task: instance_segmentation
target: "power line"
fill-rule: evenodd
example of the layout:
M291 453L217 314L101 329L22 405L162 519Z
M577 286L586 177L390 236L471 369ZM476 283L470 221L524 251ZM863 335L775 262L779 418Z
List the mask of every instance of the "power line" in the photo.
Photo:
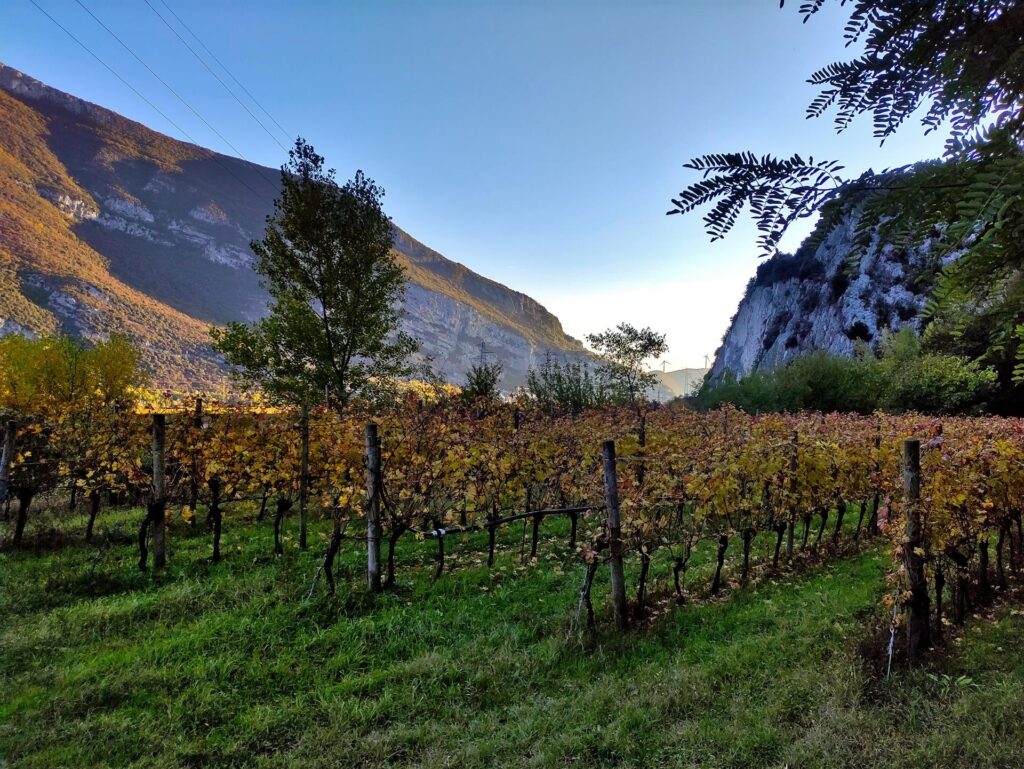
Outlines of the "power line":
M277 138L235 93L182 36L148 0L143 0L146 4L161 21L178 39L201 64L224 88L232 97L253 119L261 128L283 151L287 152L287 149Z
M290 143L295 139L256 98L233 73L189 26L164 0L159 0L165 8L178 22L199 44L253 102L277 127Z
M105 24L80 0L74 0L131 55L151 73L157 80L194 114L234 152L238 158L249 162L242 152L219 131L194 107L183 97L112 30ZM277 188L267 178L259 173L259 178L266 182L277 193Z
M101 58L69 30L43 8L34 0L29 0L30 3L105 68L178 131L196 146L201 146L197 140L187 131L179 125L127 80L109 64ZM263 203L267 202L265 198L258 193L247 183L222 164L214 153L211 158L224 170ZM148 157L155 162L159 162L158 158Z
M174 128L194 142L195 140L180 126L144 95L89 48L85 44L44 9L34 0L29 0L37 9L110 72L149 106L166 120Z

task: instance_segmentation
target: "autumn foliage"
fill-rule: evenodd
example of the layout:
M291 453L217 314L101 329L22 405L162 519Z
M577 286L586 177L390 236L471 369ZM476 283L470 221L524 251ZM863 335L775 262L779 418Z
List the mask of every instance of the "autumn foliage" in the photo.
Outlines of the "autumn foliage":
M684 408L608 408L560 418L538 411L529 402L470 404L447 389L412 388L398 405L371 413L356 404L343 413L323 407L310 411L306 501L311 515L335 520L335 531L361 528L367 500L364 427L376 422L381 440L381 520L388 553L386 586L394 581L394 546L404 536L442 538L501 525L506 517L536 511L537 526L549 515L573 509L573 541L580 559L597 564L604 558L602 441L615 440L624 550L641 565L634 605L643 607L652 561L671 565L676 600L684 600L688 559L701 540L717 542L718 564L710 592L808 560L836 556L868 536L883 533L893 540L890 603L904 603L901 445L908 435L922 439L922 540L918 547L940 596L948 579L954 620L962 619L973 603L1001 589L1024 562L1021 511L1024 507L1024 422L1013 419L831 414L751 415L730 408L701 414ZM167 513L195 521L197 504L212 518L216 559L222 519L230 526L234 502L248 501L280 527L302 500L301 412L213 395L167 396L134 390L127 405L87 394L65 400L5 392L4 409L18 424L10 475L14 499L44 494L143 503L149 494L151 413L167 413ZM761 536L771 556L756 563L752 545Z

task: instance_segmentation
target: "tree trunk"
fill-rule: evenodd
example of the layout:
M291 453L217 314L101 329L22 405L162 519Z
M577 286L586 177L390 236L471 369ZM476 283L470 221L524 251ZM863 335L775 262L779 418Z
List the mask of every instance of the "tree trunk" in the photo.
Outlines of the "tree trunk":
M987 537L979 541L979 570L978 575L979 595L983 597L989 597L991 590L989 576L989 542Z
M676 558L672 565L672 581L676 591L676 603L682 603L686 600L686 596L683 592L683 587L686 581L686 564L690 557L688 552L685 557Z
M85 535L85 539L87 543L91 543L93 539L95 522L101 505L101 496L99 491L95 490L90 492L89 498L90 502L90 510Z
M394 586L395 582L395 571L396 549L398 541L406 529L398 524L393 524L388 540L386 576L383 586L385 588L390 588Z
M583 587L581 591L583 601L587 611L587 627L589 631L593 631L595 627L595 615L591 597L591 590L593 582L599 563L597 558L588 563Z
M815 551L819 548L823 533L826 527L829 515L829 511L828 508L822 508L820 512L821 518L814 545Z
M436 538L438 546L436 560L436 567L434 575L434 580L439 579L443 572L445 567L445 547L443 534L438 534ZM435 521L434 526L435 530L442 531L439 522Z
M209 480L208 484L210 491L210 502L209 513L213 527L213 544L212 561L215 563L221 560L220 544L222 529L222 517L221 502L222 484L219 478L214 478Z
M1022 525L1022 515L1020 511L1013 511L1012 516L1017 528L1017 549L1018 557L1015 562L1019 568L1021 557L1024 556L1024 525Z
M17 547L22 544L23 536L26 525L30 507L35 494L33 490L25 489L21 489L16 492L16 498L18 502L15 530L12 544Z
M269 492L268 488L264 485L262 492L260 507L257 519L258 522L263 522L265 516Z
M945 583L944 571L941 560L936 567L935 572L936 615L935 630L935 639L941 643L943 634L943 591Z
M746 583L749 574L750 560L750 554L752 541L755 535L755 530L748 527L742 531L743 551L743 560L741 576L741 582Z
M878 513L880 504L880 495L876 492L873 497L870 516L868 520L868 533L871 537L878 535L879 531Z
M954 619L958 625L962 625L966 617L968 605L969 576L967 570L958 566L956 573L956 593Z
M14 454L16 431L16 423L12 420L6 420L2 444L0 448L0 503L9 504L11 493L10 482L11 470Z
M808 512L803 517L803 522L802 539L800 547L801 552L805 550L809 539L812 519L812 513Z
M138 537L139 557L139 569L144 572L147 568L148 553L147 538L157 530L157 522L164 522L166 513L166 504L161 501L152 501L147 504L147 513L141 525ZM156 568L156 550L154 546L154 571Z
M837 503L837 517L832 538L832 543L835 547L838 545L844 518L847 510L847 504L844 500Z
M487 565L489 568L493 566L495 554L496 538L496 525L492 522L488 522L487 526L488 536L488 550Z
M855 543L859 543L859 539L862 531L862 528L865 517L868 504L867 498L861 501L854 539Z
M1005 590L1007 586L1004 563L1004 551L1006 536L1009 522L1005 521L1000 526L996 549L996 565L997 585L1001 590Z
M141 522L138 534L138 546L139 556L138 567L140 571L144 572L147 570L148 552L147 542L150 522L153 512L147 508L146 514Z
M725 534L721 534L718 540L717 555L717 564L715 574L710 591L711 595L717 595L721 588L722 581L721 576L724 563L725 555L728 545L728 536Z
M641 567L638 579L637 594L637 608L642 610L645 605L647 581L650 567L650 555L641 549L640 555Z
M329 591L330 596L335 595L336 589L336 583L333 570L333 566L335 558L339 550L341 542L341 532L340 519L336 514L332 535L324 559L323 568Z
M779 564L780 554L783 539L786 529L786 523L780 521L775 525L776 539L772 563L772 568L777 569Z
M274 521L274 544L275 554L280 556L284 554L282 538L283 518L293 504L291 500L283 497L278 497L276 504L276 511Z
M689 553L684 557L678 557L674 560L673 571L674 589L677 603L681 604L685 602L685 595L684 591L685 577L689 557Z

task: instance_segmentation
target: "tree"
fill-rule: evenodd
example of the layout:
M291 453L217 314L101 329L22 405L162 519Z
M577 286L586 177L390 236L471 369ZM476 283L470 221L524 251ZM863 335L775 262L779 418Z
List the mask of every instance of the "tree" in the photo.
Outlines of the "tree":
M850 359L818 351L792 361L787 365L767 372L753 372L739 381L730 375L718 382L705 384L696 400L702 408L717 408L727 402L749 412L798 411L803 410L856 412L867 414L877 410L896 413L914 411L936 414L954 414L979 412L988 400L995 377L994 372L962 357L926 352L913 328L905 327L896 333L885 333L881 338L878 357L863 343Z
M656 332L649 328L638 329L627 323L620 323L616 328L587 336L587 340L602 359L602 372L620 402L638 404L657 383L656 375L648 370L645 362L663 355L668 349L665 335Z
M549 413L561 411L576 415L587 409L607 405L612 402L612 394L601 370L593 371L586 361L575 361L562 363L549 356L539 367L531 367L527 376L526 391Z
M816 234L820 238L839 217L855 213L860 231L899 243L934 241L942 269L927 316L937 322L937 331L925 337L939 348L994 363L1004 386L1024 378L1024 281L1022 277L1024 216L1024 62L1019 55L1023 38L1019 0L919 0L854 0L846 28L847 45L863 44L863 53L846 61L833 62L813 73L808 81L820 89L806 111L809 118L833 112L836 131L843 131L860 115L871 114L874 135L884 142L920 108L925 131L947 128L946 163L893 169L847 179L836 161L807 159L797 153L787 158L743 152L708 154L685 164L702 176L673 199L670 214L686 213L710 204L704 220L712 240L725 236L748 205L758 229L762 253L772 255L793 221L823 212ZM828 0L807 0L799 6L807 22Z
M979 367L977 362L951 355L927 353L911 328L905 328L895 334L887 334L883 337L875 375L881 389L878 407L891 412L915 411L938 414L954 414L978 411L989 395L995 379L994 371Z
M139 389L146 381L138 366L138 353L126 338L117 336L88 348L80 341L66 336L36 339L13 335L0 339L0 420L15 419L18 424L17 451L11 474L10 491L19 503L12 542L20 545L32 502L39 494L52 490L66 478L70 480L73 501L78 490L89 492L93 502L89 533L97 511L99 493L121 483L130 463L131 447L121 439L110 439L112 425L123 423L132 410Z
M418 347L414 339L397 330L405 283L403 271L392 255L393 227L382 209L383 190L360 171L341 187L336 183L334 170L325 168L324 158L300 137L282 170L282 191L269 218L263 239L252 243L257 268L271 297L268 317L251 325L233 323L210 330L216 347L234 369L234 374L248 385L261 387L273 400L308 404L322 399L335 409L343 408L353 396L370 396L409 371L408 357Z
M471 401L494 401L498 399L499 395L498 383L503 372L503 365L499 362L490 363L482 362L471 366L467 373L465 382L462 388L462 398Z

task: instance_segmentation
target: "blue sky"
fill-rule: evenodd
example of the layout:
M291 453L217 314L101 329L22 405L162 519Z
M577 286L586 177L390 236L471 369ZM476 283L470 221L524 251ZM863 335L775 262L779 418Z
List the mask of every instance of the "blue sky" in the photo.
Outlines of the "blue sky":
M567 0L397 2L164 0L291 134L306 136L345 179L360 167L387 189L386 210L400 226L441 253L541 301L578 337L625 320L669 333L668 367L698 366L715 350L758 259L752 228L744 222L726 241L709 244L699 217L665 217L670 198L693 178L681 164L698 153L743 149L838 158L852 171L895 165L940 155L942 138L911 125L880 149L865 120L838 137L827 119L804 120L804 108L815 92L804 80L818 66L849 55L840 36L845 17L838 5L803 25L792 0L782 11L775 0L638 0L615 2ZM278 167L286 154L173 35L143 0L81 0L250 160ZM52 85L113 109L163 132L185 138L49 21L29 0L4 0L0 16L0 60ZM232 154L230 149L135 60L73 0L35 0L203 145ZM150 2L174 24L162 0Z

